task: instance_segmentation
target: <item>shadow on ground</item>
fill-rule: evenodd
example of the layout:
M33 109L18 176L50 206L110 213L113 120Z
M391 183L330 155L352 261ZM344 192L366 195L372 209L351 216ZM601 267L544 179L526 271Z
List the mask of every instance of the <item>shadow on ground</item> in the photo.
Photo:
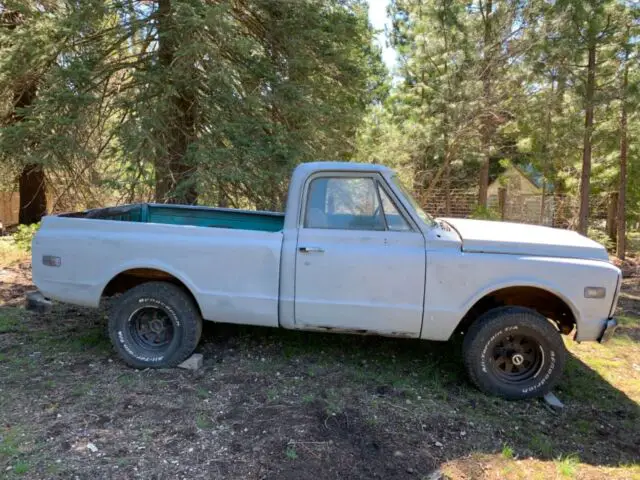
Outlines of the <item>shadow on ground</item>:
M117 478L257 478L424 478L447 461L485 453L500 454L507 448L521 458L551 459L576 454L581 462L597 466L618 466L640 461L639 405L575 355L571 355L565 378L555 391L567 408L556 412L539 400L509 402L481 394L468 384L460 360L460 342L438 343L371 337L284 331L255 327L207 324L199 348L206 358L202 371L160 370L135 371L120 363L104 336L105 312L57 305L50 316L36 316L13 307L0 307L0 421L3 429L0 447L0 468L13 474L25 468L30 478Z

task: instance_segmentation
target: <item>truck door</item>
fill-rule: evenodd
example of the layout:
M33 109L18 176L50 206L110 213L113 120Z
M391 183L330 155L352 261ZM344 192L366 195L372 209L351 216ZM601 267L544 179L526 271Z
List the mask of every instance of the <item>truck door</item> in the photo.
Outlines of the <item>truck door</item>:
M296 254L294 315L296 326L302 328L306 326L368 331L386 334L419 337L423 313L426 254L424 237L401 213L381 176L374 174L321 173L311 178L303 202L303 210L298 232Z

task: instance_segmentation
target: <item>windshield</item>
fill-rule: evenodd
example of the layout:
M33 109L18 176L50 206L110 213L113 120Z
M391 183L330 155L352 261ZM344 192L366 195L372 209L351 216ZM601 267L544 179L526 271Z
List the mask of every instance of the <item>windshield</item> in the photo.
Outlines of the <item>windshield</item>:
M437 224L434 218L424 211L407 188L406 188L396 174L392 178L393 183L395 184L402 193L404 197L411 205L415 210L422 221L426 224L432 226Z

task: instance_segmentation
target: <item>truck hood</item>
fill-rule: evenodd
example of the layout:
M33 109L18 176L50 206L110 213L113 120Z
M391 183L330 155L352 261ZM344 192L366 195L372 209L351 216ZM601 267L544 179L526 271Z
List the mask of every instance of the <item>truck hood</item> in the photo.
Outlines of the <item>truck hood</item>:
M452 218L441 218L460 234L462 242L462 250L467 252L509 254L588 259L607 261L609 258L605 248L600 244L573 231L547 227L515 223Z

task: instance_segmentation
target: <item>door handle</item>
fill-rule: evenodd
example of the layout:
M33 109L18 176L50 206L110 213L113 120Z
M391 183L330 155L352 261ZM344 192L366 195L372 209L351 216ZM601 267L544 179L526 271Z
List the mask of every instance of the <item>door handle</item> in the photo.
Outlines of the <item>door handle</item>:
M309 246L311 247L299 247L299 251L302 253L324 253L324 249L319 247L313 247Z

